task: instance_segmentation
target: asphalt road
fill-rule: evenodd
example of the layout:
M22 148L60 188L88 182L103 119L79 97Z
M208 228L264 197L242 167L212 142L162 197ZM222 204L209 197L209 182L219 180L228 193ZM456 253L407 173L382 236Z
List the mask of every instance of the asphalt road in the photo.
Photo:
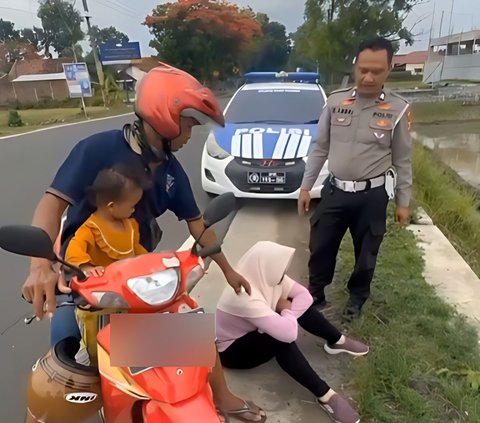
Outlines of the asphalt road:
M132 115L55 128L43 131L0 140L0 225L11 224L30 224L35 206L52 179L57 169L76 142L96 132L118 128L132 119ZM22 422L25 415L25 391L28 374L32 365L49 347L49 324L45 321L35 322L28 326L23 323L23 318L31 313L31 306L20 299L21 287L27 275L29 259L7 253L2 250L0 254L1 283L0 310L0 393L0 422ZM203 210L210 199L203 191L200 184L200 161L201 153L206 136L205 130L195 130L190 143L177 154L189 176L199 207ZM172 248L179 247L188 236L186 225L178 221L173 214L167 213L158 220L164 232L161 246ZM217 233L222 234L227 230L229 219L217 228ZM224 107L229 98L221 98Z

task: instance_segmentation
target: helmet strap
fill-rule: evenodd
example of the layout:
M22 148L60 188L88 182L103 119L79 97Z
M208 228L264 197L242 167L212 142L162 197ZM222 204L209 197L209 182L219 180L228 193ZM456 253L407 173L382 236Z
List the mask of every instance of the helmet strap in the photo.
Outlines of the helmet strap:
M158 163L169 159L171 154L170 141L166 140L162 140L162 150L155 149L148 143L142 119L137 115L138 119L133 124L125 125L127 131L126 134L127 140L131 143L130 137L133 137L140 149L142 158L146 163Z

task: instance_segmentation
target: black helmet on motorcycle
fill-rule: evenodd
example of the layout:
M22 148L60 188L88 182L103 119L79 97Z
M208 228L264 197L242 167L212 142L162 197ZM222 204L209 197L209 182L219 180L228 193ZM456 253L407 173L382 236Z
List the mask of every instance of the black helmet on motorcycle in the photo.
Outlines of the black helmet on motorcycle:
M80 346L79 340L72 336L61 341L51 348L48 353L38 360L32 368L28 386L28 413L41 422L50 423L80 423L95 415L102 407L100 376L96 367L85 366L74 361Z

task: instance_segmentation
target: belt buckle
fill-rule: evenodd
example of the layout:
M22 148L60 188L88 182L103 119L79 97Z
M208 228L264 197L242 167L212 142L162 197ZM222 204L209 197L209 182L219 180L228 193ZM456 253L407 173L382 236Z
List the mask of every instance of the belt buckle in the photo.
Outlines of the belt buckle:
M356 192L356 181L344 181L344 185L345 191L350 192Z

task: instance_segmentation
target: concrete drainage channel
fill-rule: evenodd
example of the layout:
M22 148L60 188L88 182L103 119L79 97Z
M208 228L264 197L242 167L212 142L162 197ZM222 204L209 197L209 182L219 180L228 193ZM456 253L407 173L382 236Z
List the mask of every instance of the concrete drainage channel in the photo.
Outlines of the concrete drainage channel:
M419 208L417 224L408 226L409 230L414 234L418 241L418 245L423 251L425 263L424 277L427 282L434 287L438 295L448 303L456 308L458 312L466 316L469 323L480 333L480 280L447 238L434 223L424 210Z

